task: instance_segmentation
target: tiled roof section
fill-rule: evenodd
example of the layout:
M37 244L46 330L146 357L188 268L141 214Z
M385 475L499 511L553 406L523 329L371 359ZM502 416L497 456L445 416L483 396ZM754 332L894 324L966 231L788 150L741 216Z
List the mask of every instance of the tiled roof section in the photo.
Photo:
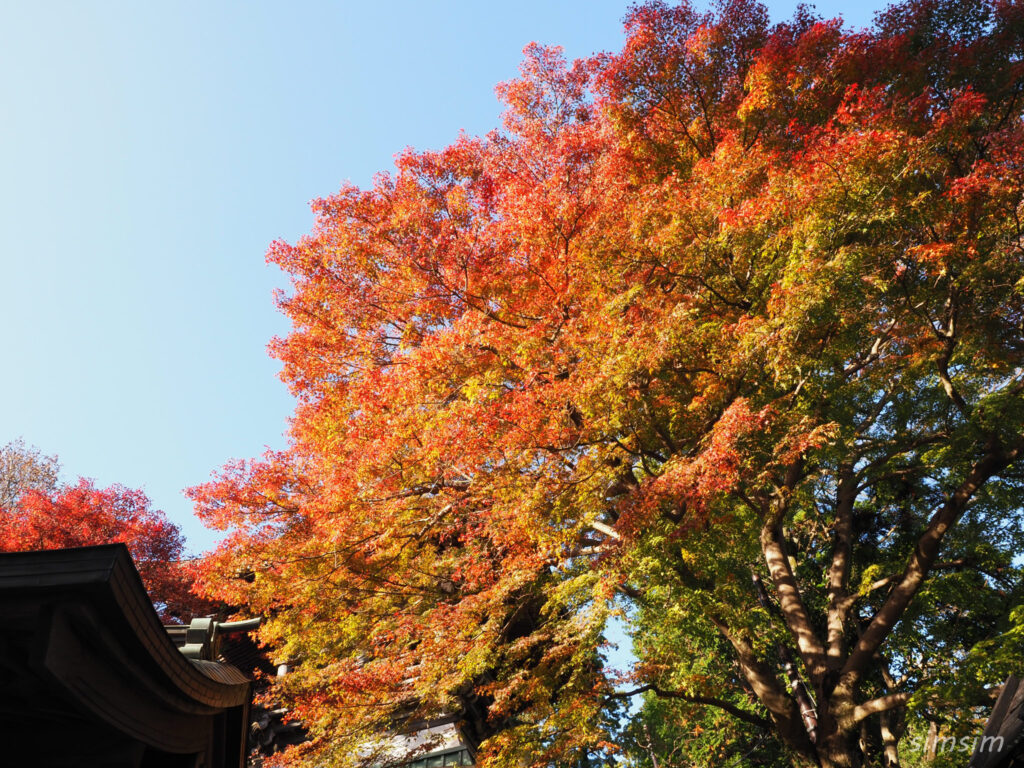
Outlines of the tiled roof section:
M225 684L208 676L203 670L193 666L177 651L160 622L126 547L121 544L110 545L32 552L0 553L0 594L25 600L49 601L58 595L63 603L88 605L103 629L115 635L125 655L124 662L136 661L148 668L156 666L184 696L206 706L223 707L237 706L250 698L249 684Z
M189 662L208 677L228 685L239 685L244 684L248 685L251 681L251 678L244 674L234 666L217 661L212 661L193 659Z
M258 691L267 689L268 683L278 672L265 649L260 647L248 634L259 625L255 620L222 623L210 618L193 619L190 625L174 625L164 626L167 633L181 653L191 656L191 663L214 674L218 670L231 670L231 675L242 675L253 680ZM307 734L301 723L289 719L287 709L275 704L267 706L258 703L251 706L247 750L249 767L259 768L264 758L307 740Z

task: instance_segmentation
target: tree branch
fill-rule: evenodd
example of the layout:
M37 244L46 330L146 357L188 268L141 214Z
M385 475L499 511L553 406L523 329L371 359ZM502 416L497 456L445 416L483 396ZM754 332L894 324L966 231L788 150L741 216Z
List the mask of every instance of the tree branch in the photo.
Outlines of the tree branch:
M716 707L743 721L762 729L771 730L771 725L770 721L724 700L712 697L687 694L683 692L663 689L654 684L646 684L632 691L612 693L610 698L628 698L649 691L661 698L676 699L692 703Z
M788 628L796 641L797 649L816 687L826 674L825 657L825 648L816 634L800 593L783 544L781 523L788 506L788 496L802 476L802 461L797 461L789 468L784 488L777 499L772 504L763 524L760 537L762 551L778 596L779 605Z
M911 694L907 692L900 692L886 695L864 703L853 708L845 722L846 726L851 726L874 714L890 710L904 705L909 701Z
M620 540L621 538L620 534L615 529L608 525L599 521L593 521L588 525L594 530L603 534L606 536L615 540Z
M768 711L778 733L789 746L802 755L814 759L815 749L804 726L800 712L795 700L787 693L772 670L763 662L757 656L748 640L732 632L720 618L712 614L708 618L730 643L736 651L741 671L754 694Z
M971 409L953 383L948 367L955 349L956 341L951 329L950 335L945 337L943 352L938 359L936 364L939 378L945 392L961 414L966 418L970 418Z
M840 480L836 496L836 510L837 518L832 559L829 574L827 621L827 664L832 669L838 669L841 665L845 633L845 626L848 610L848 588L852 557L853 519L854 503L857 495L856 480L852 465L843 465L839 472Z

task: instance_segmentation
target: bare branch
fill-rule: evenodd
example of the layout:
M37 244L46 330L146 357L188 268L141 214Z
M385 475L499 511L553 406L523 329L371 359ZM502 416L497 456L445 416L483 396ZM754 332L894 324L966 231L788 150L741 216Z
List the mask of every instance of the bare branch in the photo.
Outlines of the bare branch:
M787 693L774 673L767 664L758 658L749 640L731 631L724 621L713 615L709 615L709 619L730 643L736 651L741 671L754 694L770 714L772 721L785 742L795 750L806 756L813 756L815 752L814 747L804 726L801 714L795 700Z
M621 538L620 534L613 528L604 523L597 521L593 521L588 525L593 529L615 540L620 540Z
M939 378L944 390L959 412L966 418L970 417L971 409L953 383L949 370L949 366L956 344L955 336L950 335L944 338L944 347L943 352L936 362Z

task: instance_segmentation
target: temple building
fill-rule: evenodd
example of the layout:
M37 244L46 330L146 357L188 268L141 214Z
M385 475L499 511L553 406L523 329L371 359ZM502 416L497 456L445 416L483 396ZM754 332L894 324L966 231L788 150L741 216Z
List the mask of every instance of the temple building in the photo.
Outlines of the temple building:
M0 554L0 718L5 726L4 764L42 768L243 768L246 760L252 690L251 680L233 665L213 660L208 650L217 631L213 624L192 627L190 657L179 649L161 623L125 546L119 544L75 549Z

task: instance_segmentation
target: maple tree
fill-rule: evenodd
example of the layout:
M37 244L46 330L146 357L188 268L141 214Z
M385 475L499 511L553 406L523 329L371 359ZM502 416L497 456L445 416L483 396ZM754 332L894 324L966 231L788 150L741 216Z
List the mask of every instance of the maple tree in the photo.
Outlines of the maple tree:
M278 298L294 329L272 346L297 401L289 449L227 466L212 482L191 491L201 515L228 535L205 565L204 590L269 617L262 637L300 665L278 685L314 737L294 757L323 765L394 761L387 730L419 717L457 711L480 739L487 765L578 765L612 759L630 745L639 764L692 765L738 755L757 765L900 766L899 745L926 720L972 723L1024 639L1020 568L1024 369L1024 248L1022 244L1024 7L1006 0L917 1L888 8L869 30L852 32L801 9L791 21L771 26L763 5L733 0L713 14L652 1L629 11L623 51L568 64L557 50L529 45L520 78L501 85L506 129L431 152L406 151L368 190L350 186L315 204L316 228L293 245L275 242L267 257L292 276L292 291ZM604 633L610 616L624 612L634 630L638 663L625 682L607 669ZM645 696L644 708L623 734L616 733L623 700Z

